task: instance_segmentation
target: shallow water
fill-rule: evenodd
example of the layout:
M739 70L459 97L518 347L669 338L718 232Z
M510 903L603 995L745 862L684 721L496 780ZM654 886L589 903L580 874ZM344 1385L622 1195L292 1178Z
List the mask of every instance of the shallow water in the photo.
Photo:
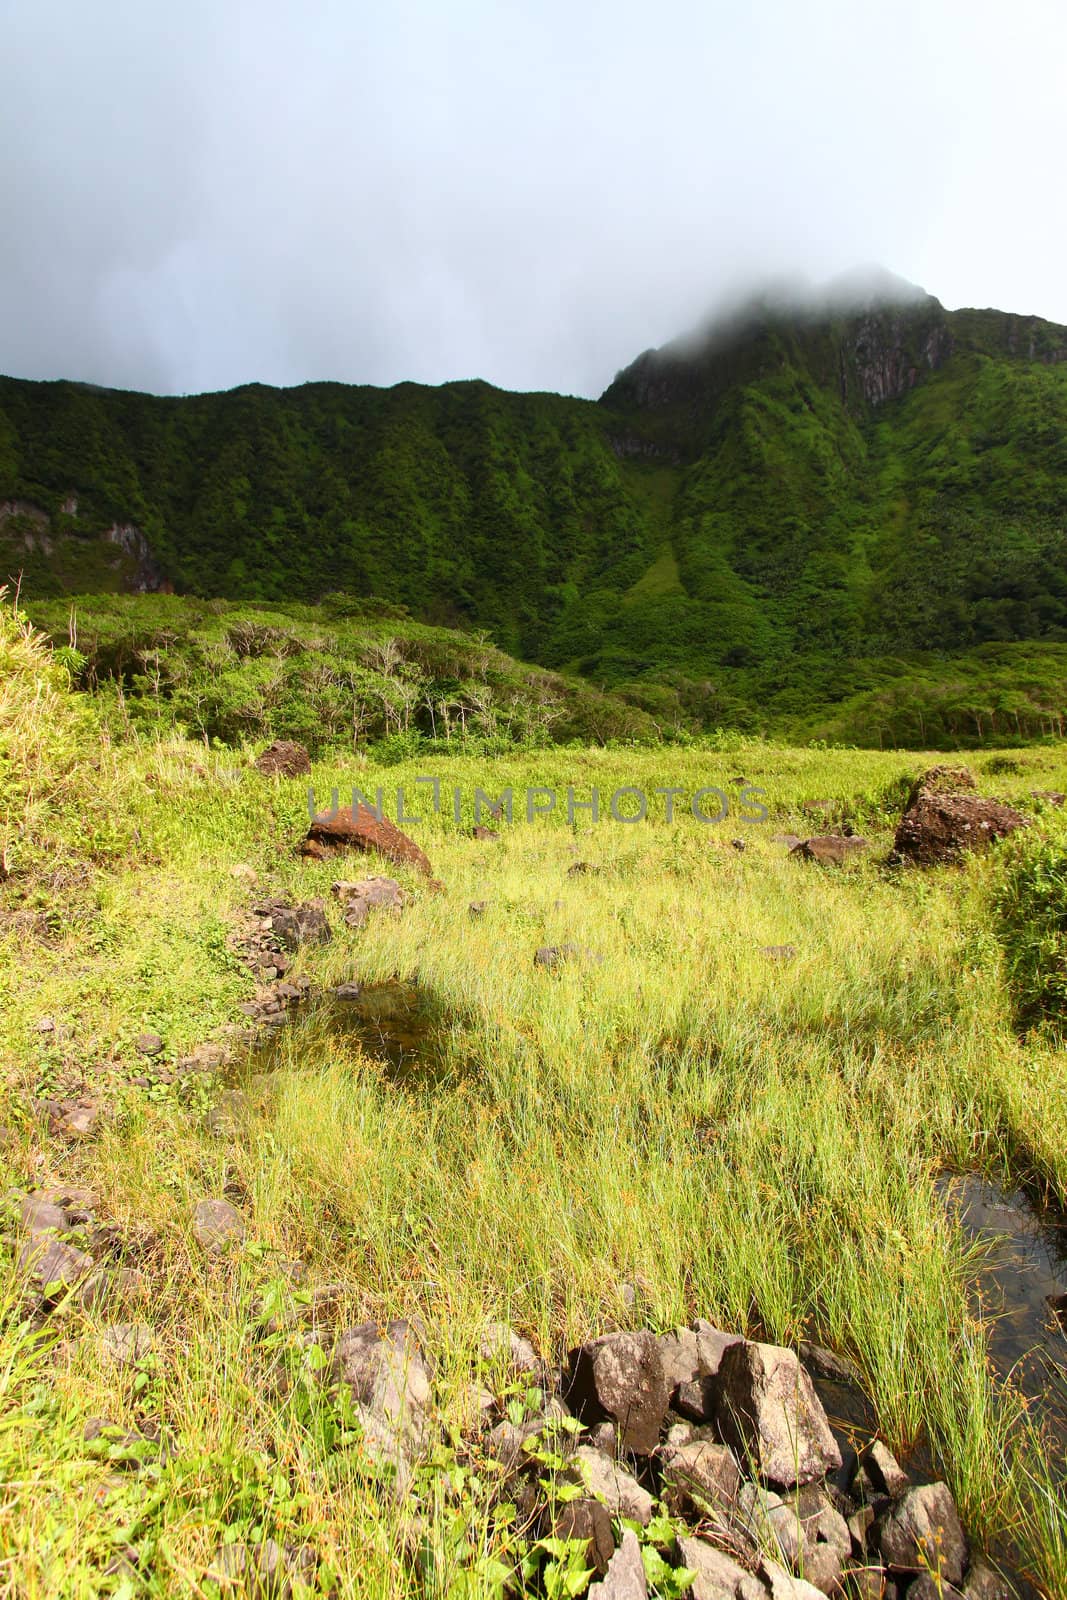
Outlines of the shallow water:
M1021 1191L1006 1193L974 1174L942 1175L937 1189L967 1237L987 1247L977 1272L975 1288L977 1303L990 1323L989 1352L995 1370L1024 1396L1034 1419L1049 1431L1059 1454L1067 1461L1067 1332L1054 1304L1067 1294L1067 1224L1061 1215L1035 1208Z

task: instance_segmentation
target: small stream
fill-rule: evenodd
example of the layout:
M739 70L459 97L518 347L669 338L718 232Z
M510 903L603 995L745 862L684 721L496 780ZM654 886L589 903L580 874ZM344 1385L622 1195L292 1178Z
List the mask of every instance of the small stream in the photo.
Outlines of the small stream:
M1067 1461L1067 1223L1061 1214L1035 1208L1021 1191L1004 1192L975 1174L943 1174L937 1183L939 1193L967 1238L986 1246L975 1283L978 1306L990 1324L989 1353L996 1373L1026 1397L1033 1419L1045 1428L1056 1455Z

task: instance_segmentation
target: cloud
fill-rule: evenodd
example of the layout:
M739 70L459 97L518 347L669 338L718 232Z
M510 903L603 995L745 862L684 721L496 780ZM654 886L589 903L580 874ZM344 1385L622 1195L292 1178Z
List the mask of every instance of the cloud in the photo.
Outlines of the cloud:
M595 394L640 350L667 341L755 283L789 274L821 282L868 260L882 263L951 304L993 304L1067 320L1067 291L1060 270L1067 225L1056 200L1067 113L1059 81L1067 18L1042 0L1016 0L1012 7L933 0L856 7L841 0L764 0L746 9L707 0L636 3L401 0L373 9L332 0L199 0L171 10L119 0L91 9L67 0L0 0L6 88L0 104L0 203L6 226L0 262L0 371L177 392L325 378L374 383L481 376L506 386Z

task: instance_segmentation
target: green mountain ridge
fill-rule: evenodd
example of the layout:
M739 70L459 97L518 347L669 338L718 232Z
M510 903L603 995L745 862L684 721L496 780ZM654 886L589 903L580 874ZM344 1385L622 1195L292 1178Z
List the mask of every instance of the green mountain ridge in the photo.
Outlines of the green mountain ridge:
M205 597L296 603L341 590L402 605L429 624L485 628L504 651L644 696L679 695L703 720L729 721L736 706L834 705L901 672L900 664L1022 645L1058 664L1067 638L1067 330L1037 317L944 307L912 290L905 297L821 306L756 303L706 331L637 357L596 401L502 391L476 380L428 388L406 382L385 390L326 382L174 399L0 378L0 575L19 575L28 596L165 588ZM1056 712L1060 665L1041 694Z

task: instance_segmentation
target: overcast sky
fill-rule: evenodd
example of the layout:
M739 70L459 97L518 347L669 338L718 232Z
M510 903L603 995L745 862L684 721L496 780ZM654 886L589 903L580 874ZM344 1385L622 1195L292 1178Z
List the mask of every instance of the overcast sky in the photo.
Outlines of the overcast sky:
M0 0L0 371L175 393L315 379L381 383L480 376L502 385L595 395L639 351L677 335L741 283L796 272L816 281L873 261L923 285L948 305L993 305L1067 321L1067 216L1062 189L1067 143L1067 6L1056 0L522 0L210 0Z

